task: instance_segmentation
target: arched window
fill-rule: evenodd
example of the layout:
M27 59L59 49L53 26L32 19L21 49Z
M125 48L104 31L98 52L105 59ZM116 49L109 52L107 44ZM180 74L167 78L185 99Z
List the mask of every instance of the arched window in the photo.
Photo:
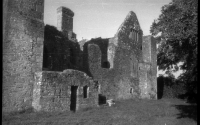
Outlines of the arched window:
M84 98L88 98L88 94L89 88L88 86L84 86L83 89L83 96Z
M133 88L130 88L130 93L133 93Z

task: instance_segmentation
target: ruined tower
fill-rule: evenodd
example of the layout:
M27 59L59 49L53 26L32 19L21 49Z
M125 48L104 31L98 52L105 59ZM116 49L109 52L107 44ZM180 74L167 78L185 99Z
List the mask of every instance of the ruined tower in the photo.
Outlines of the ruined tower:
M57 11L57 28L58 30L63 32L68 38L69 39L71 40L76 39L76 35L77 34L73 33L73 20L74 12L69 9L70 8L62 7L62 6L58 8Z
M157 99L157 62L156 45L156 41L153 37L149 35L150 36L143 36L142 48L143 62L142 61L139 65L140 71L140 81L141 89L143 92L143 93L142 97L147 98Z
M22 0L3 0L4 7L3 12L3 104L2 109L3 107L3 112L8 112L12 111L23 110L31 107L33 89L34 77L34 73L37 71L41 71L42 69L43 48L44 30L43 14L44 12L44 0L36 0L32 1Z

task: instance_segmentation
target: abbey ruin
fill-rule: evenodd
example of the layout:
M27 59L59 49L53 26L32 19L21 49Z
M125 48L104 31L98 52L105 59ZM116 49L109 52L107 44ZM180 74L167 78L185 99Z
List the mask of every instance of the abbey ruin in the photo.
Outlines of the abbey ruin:
M59 7L57 10L57 28L49 25L44 26L43 18L44 12L44 0L4 0L3 19L3 106L3 111L7 112L23 110L27 109L31 107L38 111L66 111L68 110L75 111L82 108L97 106L105 102L106 99L112 99L116 100L121 99L138 98L157 99L157 82L156 78L157 70L156 40L151 36L144 36L135 13L130 11L114 36L114 37L105 39L99 38L92 39L88 41L81 47L76 39L76 35L73 31L73 19L75 15L73 11L66 7Z

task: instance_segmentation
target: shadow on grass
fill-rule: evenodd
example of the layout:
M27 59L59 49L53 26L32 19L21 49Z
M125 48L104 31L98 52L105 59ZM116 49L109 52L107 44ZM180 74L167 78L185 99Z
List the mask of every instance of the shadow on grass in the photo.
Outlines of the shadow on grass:
M197 104L197 94L193 92L187 92L184 94L182 94L177 97L180 99L186 99L187 101L187 103L193 104Z
M181 113L177 114L178 116L177 117L178 119L185 118L189 118L195 120L193 121L197 121L197 105L196 104L194 105L174 105L180 112Z

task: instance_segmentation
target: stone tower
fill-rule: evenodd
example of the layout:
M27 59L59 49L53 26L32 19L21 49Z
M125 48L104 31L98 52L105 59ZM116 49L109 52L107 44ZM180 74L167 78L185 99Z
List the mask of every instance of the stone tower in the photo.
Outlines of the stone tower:
M139 65L140 71L139 70L140 87L142 92L141 96L142 98L146 98L157 99L157 62L156 45L156 40L151 36L143 36L142 48L143 60Z
M144 62L152 64L151 65L151 71L152 89L156 91L154 92L157 93L157 55L156 51L157 51L156 45L156 41L154 37L150 36L144 36L143 39L143 48L144 46L143 53L143 58Z
M34 73L37 71L41 71L42 69L43 50L44 30L43 14L44 12L44 0L4 0L3 3L4 4L3 9L3 104L3 112L7 112L23 110L31 107L32 99L32 95L34 79Z
M71 40L71 39L76 38L76 34L73 33L73 20L74 12L69 9L70 8L62 7L62 6L58 8L57 11L57 28L58 30L63 32L65 35L66 36Z

